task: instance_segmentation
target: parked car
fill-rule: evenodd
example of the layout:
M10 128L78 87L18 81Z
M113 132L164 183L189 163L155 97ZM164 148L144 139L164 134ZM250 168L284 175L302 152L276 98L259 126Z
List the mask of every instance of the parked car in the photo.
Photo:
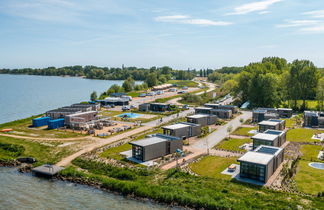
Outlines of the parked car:
M112 107L110 105L106 105L105 104L104 108L108 109Z
M155 96L157 94L154 92L151 92L147 93L147 96Z
M130 110L130 107L128 106L123 106L122 109L122 111L125 111Z
M184 104L182 108L188 110L189 109L189 105L187 104L185 104L185 106Z
M188 88L189 87L186 86L182 87L182 90L187 90Z
M145 93L141 93L140 95L139 93L139 97L146 97L146 94Z
M131 109L136 109L137 107L135 105L131 105L130 108Z
M165 92L162 90L158 91L157 92L158 95L161 95Z
M182 94L187 93L187 91L181 90L177 92L179 93L177 94Z
M178 90L175 88L171 88L170 87L169 92L176 92Z

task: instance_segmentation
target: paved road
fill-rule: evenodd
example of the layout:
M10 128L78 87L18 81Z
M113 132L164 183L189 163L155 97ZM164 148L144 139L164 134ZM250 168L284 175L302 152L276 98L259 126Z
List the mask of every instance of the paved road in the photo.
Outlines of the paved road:
M205 154L207 151L207 145L210 152L210 154L216 152L210 149L213 147L226 137L227 137L228 133L227 132L227 127L232 126L234 131L238 127L243 123L239 122L242 117L245 121L246 120L252 117L252 113L247 111L243 111L241 115L238 116L229 122L225 125L219 128L214 132L210 134L206 137L201 139L193 144L183 149L193 152L191 154L178 160L179 163L182 163L183 160L187 161L197 157L202 154ZM161 167L162 170L168 170L168 169L176 167L176 161L173 161Z
M228 133L227 130L229 126L232 126L232 131L233 131L238 128L242 124L240 121L241 117L244 121L252 117L252 112L248 111L242 111L242 114L238 116L224 125L218 128L217 130L206 137L201 139L200 141L196 142L191 146L194 148L201 149L205 149L208 147L209 149L213 147L226 137L227 137Z

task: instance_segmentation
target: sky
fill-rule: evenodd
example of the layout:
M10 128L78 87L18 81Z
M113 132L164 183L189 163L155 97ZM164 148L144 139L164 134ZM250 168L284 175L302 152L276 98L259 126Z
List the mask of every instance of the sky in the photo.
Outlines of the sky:
M176 69L184 69L219 68L223 66L242 66L254 62L260 61L263 57L274 56L284 57L290 62L296 59L309 59L317 66L324 67L324 0L178 0L0 0L0 68L23 68L27 67L38 68L53 66L59 67L71 65L92 65L113 67L130 66L144 67L159 66L169 66Z

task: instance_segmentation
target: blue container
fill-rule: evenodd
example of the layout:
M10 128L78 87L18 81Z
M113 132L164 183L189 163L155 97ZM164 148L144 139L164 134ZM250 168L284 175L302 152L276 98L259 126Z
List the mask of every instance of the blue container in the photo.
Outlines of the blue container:
M61 119L50 120L48 123L48 129L56 129L64 126L64 118L59 118Z
M48 122L52 119L49 117L43 117L41 118L36 118L32 120L32 123L33 127L39 127L43 126L48 125Z

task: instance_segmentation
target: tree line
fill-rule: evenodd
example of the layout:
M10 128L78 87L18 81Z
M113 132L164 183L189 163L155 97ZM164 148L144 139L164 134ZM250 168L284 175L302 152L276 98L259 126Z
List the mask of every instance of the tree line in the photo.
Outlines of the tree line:
M249 101L252 107L278 107L283 104L290 107L297 109L297 104L300 99L302 102L300 109L305 110L307 105L307 100L313 100L318 99L321 103L323 108L324 92L324 79L320 68L319 70L310 60L295 60L289 64L286 59L277 57L265 57L261 62L251 63L248 65L243 67L239 73L233 74L223 83L223 88L226 88L240 98L242 102Z
M189 80L193 79L196 75L195 70L189 70L185 71L181 70L175 70L167 66L161 67L142 68L132 67L112 68L107 67L87 66L76 65L74 66L67 66L59 68L53 67L42 68L36 69L31 68L15 69L0 69L0 74L19 74L32 75L55 76L73 76L84 77L90 79L117 80L124 80L131 77L135 80L144 80L148 78L148 77L153 79L151 83L156 83L166 81L172 78L179 80Z

